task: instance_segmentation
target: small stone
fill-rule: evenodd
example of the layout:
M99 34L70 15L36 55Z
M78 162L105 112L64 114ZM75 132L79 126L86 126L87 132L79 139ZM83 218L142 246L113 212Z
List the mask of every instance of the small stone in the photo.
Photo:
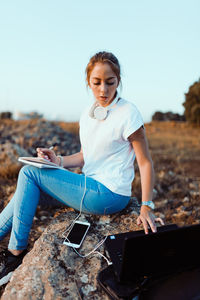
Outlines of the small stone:
M165 200L156 201L155 206L156 209L158 209L162 208L166 206L168 202L168 199L163 199Z
M125 225L130 224L132 223L132 218L128 217L127 217L125 218L124 218L123 222L125 223L123 224L127 224Z
M153 192L153 200L157 197L158 193L158 192L154 187Z
M43 221L47 219L47 216L42 216L40 217L41 221Z
M93 286L88 284L89 285L84 286L82 289L83 292L87 297L89 294L90 293L96 290L97 289Z
M88 276L85 274L80 277L80 278L83 283L87 283L88 281Z
M108 216L101 216L99 220L99 224L111 223L110 222L110 217Z
M183 202L189 202L189 198L188 197L184 197Z
M189 183L189 188L194 190L198 189L198 184L196 183Z
M170 170L168 173L170 176L174 176L176 174L174 172Z
M155 212L155 216L164 220L165 219L165 215L163 213L159 212Z
M193 197L199 196L200 194L199 192L195 191L190 191L190 195Z

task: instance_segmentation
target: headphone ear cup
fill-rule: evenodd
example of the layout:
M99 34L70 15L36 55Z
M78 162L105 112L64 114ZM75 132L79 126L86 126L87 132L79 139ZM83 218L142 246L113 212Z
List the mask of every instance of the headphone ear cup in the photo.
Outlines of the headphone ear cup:
M108 112L107 108L99 106L97 106L94 110L94 118L100 121L102 121L106 119L107 117Z
M120 98L119 99L118 92L115 98L111 104L106 107L103 107L99 105L97 101L94 103L89 111L89 116L94 119L96 119L100 121L104 120L106 119L110 109L113 105L115 105Z
M95 119L94 112L94 111L96 107L96 103L94 103L91 108L89 112L89 115L90 117Z
M105 108L97 105L97 103L94 103L89 111L89 116L94 119L96 119L100 121L105 120L107 116L108 112L109 111Z

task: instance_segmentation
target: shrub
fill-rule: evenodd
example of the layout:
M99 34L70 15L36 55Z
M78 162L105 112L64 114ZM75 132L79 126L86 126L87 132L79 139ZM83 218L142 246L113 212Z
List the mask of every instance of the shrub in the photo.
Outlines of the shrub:
M189 89L187 93L185 93L185 101L183 104L184 108L185 106L185 111L184 113L187 121L191 123L196 124L199 126L200 126L200 78L199 80L189 87Z
M8 112L0 112L0 119L12 119L12 112L6 111Z
M154 113L152 117L152 121L185 121L185 116L181 115L177 113L174 113L170 111L168 112L163 112L165 113L158 111Z

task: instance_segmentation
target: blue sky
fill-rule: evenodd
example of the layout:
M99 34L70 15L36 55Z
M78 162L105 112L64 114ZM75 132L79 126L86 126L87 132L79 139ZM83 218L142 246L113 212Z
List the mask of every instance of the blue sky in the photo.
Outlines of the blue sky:
M67 121L77 121L84 107L94 101L91 92L86 89L85 80L85 68L90 57L97 51L105 50L113 52L118 58L121 64L122 72L122 90L121 95L137 105L143 116L145 122L149 122L154 111L170 111L183 113L184 94L188 91L189 86L200 78L200 20L199 16L200 6L200 0L120 0L103 0L99 1L91 0L78 1L64 0L5 0L0 2L0 111L10 110L14 112L20 111L25 112L36 111L51 119L61 119Z

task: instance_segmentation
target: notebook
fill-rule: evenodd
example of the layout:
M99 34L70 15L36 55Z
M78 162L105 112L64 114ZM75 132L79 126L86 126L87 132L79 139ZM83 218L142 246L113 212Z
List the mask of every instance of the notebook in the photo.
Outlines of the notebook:
M155 276L162 276L169 273L180 270L180 271L194 266L200 265L200 224L181 227L179 227L175 224L170 224L170 225L158 227L158 231L155 233L150 232L147 236L143 230L130 232L108 236L107 240L105 242L106 252L108 253L113 264L113 268L116 276L119 282L127 282L140 281L145 278Z
M48 168L53 169L51 168L56 169L65 169L61 167L56 164L49 161L45 159L37 157L19 157L18 160L19 161L25 164L28 164L34 166L38 168Z

